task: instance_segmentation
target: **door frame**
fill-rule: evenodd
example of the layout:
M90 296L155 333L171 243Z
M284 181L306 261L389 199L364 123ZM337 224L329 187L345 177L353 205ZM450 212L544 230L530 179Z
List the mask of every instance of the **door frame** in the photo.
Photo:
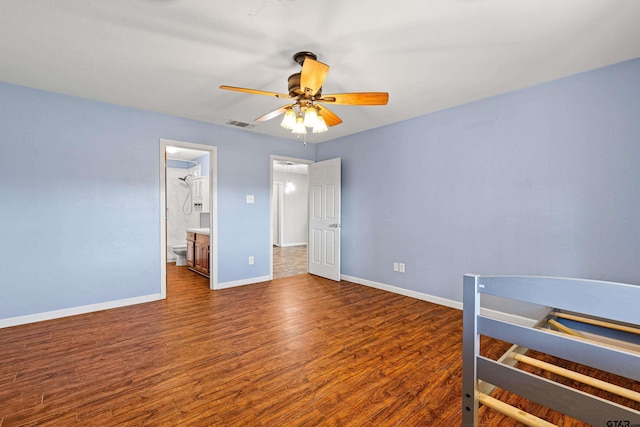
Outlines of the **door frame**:
M270 186L269 199L270 200L269 207L269 224L270 228L269 235L269 256L270 260L269 262L270 266L269 279L273 281L273 190L274 180L273 176L274 172L273 167L275 161L290 161L296 163L311 164L315 162L312 160L289 157L271 154L270 157L270 178L269 182ZM307 271L308 269L308 259L307 261ZM307 198L308 196L308 190L307 192Z
M209 226L211 235L210 256L209 263L210 269L209 286L212 291L218 289L218 255L217 210L217 147L213 146L181 141L160 138L160 144L160 237L160 291L162 299L166 299L166 270L167 254L166 217L166 170L167 164L165 155L167 146L172 146L179 147L201 151L209 153L209 203L210 221Z
M283 201L284 191L284 183L280 181L274 181L272 186L277 188L278 200L278 206L277 213L278 217L275 222L278 227L277 238L278 246L282 246L283 237L283 233L282 229L283 223L283 212L284 205ZM271 209L274 208L272 199ZM272 242L272 246L277 243L276 242ZM272 198L274 195L272 192ZM271 219L273 220L273 215ZM272 225L273 228L273 221Z

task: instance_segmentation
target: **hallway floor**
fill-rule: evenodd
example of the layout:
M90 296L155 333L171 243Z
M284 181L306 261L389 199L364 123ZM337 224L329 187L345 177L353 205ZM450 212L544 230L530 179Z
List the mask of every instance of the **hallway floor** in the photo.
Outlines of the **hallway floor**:
M307 246L295 246L283 247L273 246L273 279L292 276L307 273Z

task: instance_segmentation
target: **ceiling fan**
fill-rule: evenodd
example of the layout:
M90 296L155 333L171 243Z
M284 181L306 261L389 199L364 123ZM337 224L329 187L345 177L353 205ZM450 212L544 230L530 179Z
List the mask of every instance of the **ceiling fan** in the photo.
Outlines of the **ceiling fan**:
M284 113L284 117L281 126L297 134L307 134L306 127L312 128L313 133L325 132L330 127L343 123L340 118L323 104L360 105L386 105L388 101L388 92L366 92L331 94L322 95L322 86L330 68L327 64L317 61L317 56L311 52L298 52L293 56L293 60L303 67L301 71L288 77L288 94L223 85L221 85L220 89L263 95L289 100L290 103L255 119L255 121L267 121Z

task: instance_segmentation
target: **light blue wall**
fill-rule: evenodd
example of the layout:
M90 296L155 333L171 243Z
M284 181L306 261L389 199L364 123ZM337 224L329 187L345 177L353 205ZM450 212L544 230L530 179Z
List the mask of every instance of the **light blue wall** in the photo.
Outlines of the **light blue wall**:
M317 147L317 161L340 156L343 160L342 270L345 274L461 302L463 273L569 276L640 284L640 59L604 68L325 143ZM406 274L392 272L393 261L406 262Z
M202 156L195 159L200 165L201 167L201 176L209 176L210 162L210 158L209 154L206 154Z
M269 154L309 159L343 157L343 273L432 295L460 301L462 273L557 275L640 283L640 226L637 219L640 206L640 60L635 60L325 143L304 147L289 140L0 83L0 319L159 293L160 272L159 209L159 138L164 138L218 146L219 282L240 280L269 275ZM406 274L391 272L393 261L406 262ZM254 194L256 204L245 204L246 194ZM257 263L246 265L251 254Z
M269 193L270 153L314 160L315 148L283 139L272 138L240 130L0 83L0 306L0 320L15 317L160 293L160 247L159 140L163 138L218 146L218 170L219 282L225 282L269 275ZM245 204L246 194L255 194L255 204ZM247 258L255 256L255 264L249 267Z

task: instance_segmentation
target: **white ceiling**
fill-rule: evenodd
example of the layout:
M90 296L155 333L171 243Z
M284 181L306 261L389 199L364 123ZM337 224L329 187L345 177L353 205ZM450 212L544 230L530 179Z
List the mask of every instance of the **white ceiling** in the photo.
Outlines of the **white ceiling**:
M345 121L324 134L308 134L308 142L319 142L369 129L640 56L640 0L409 0L399 1L364 0L1 0L0 5L0 81L63 93L222 125L230 119L250 123L258 117L286 103L275 98L218 90L221 84L287 93L287 77L301 68L291 58L297 51L310 50L331 67L322 93L389 91L389 105L361 107L336 105L330 108ZM246 131L296 139L280 126L277 118Z
M166 154L167 159L174 160L178 160L189 161L194 160L208 153L207 152L193 149L189 149L182 147L169 146L173 152L170 152L168 147Z

